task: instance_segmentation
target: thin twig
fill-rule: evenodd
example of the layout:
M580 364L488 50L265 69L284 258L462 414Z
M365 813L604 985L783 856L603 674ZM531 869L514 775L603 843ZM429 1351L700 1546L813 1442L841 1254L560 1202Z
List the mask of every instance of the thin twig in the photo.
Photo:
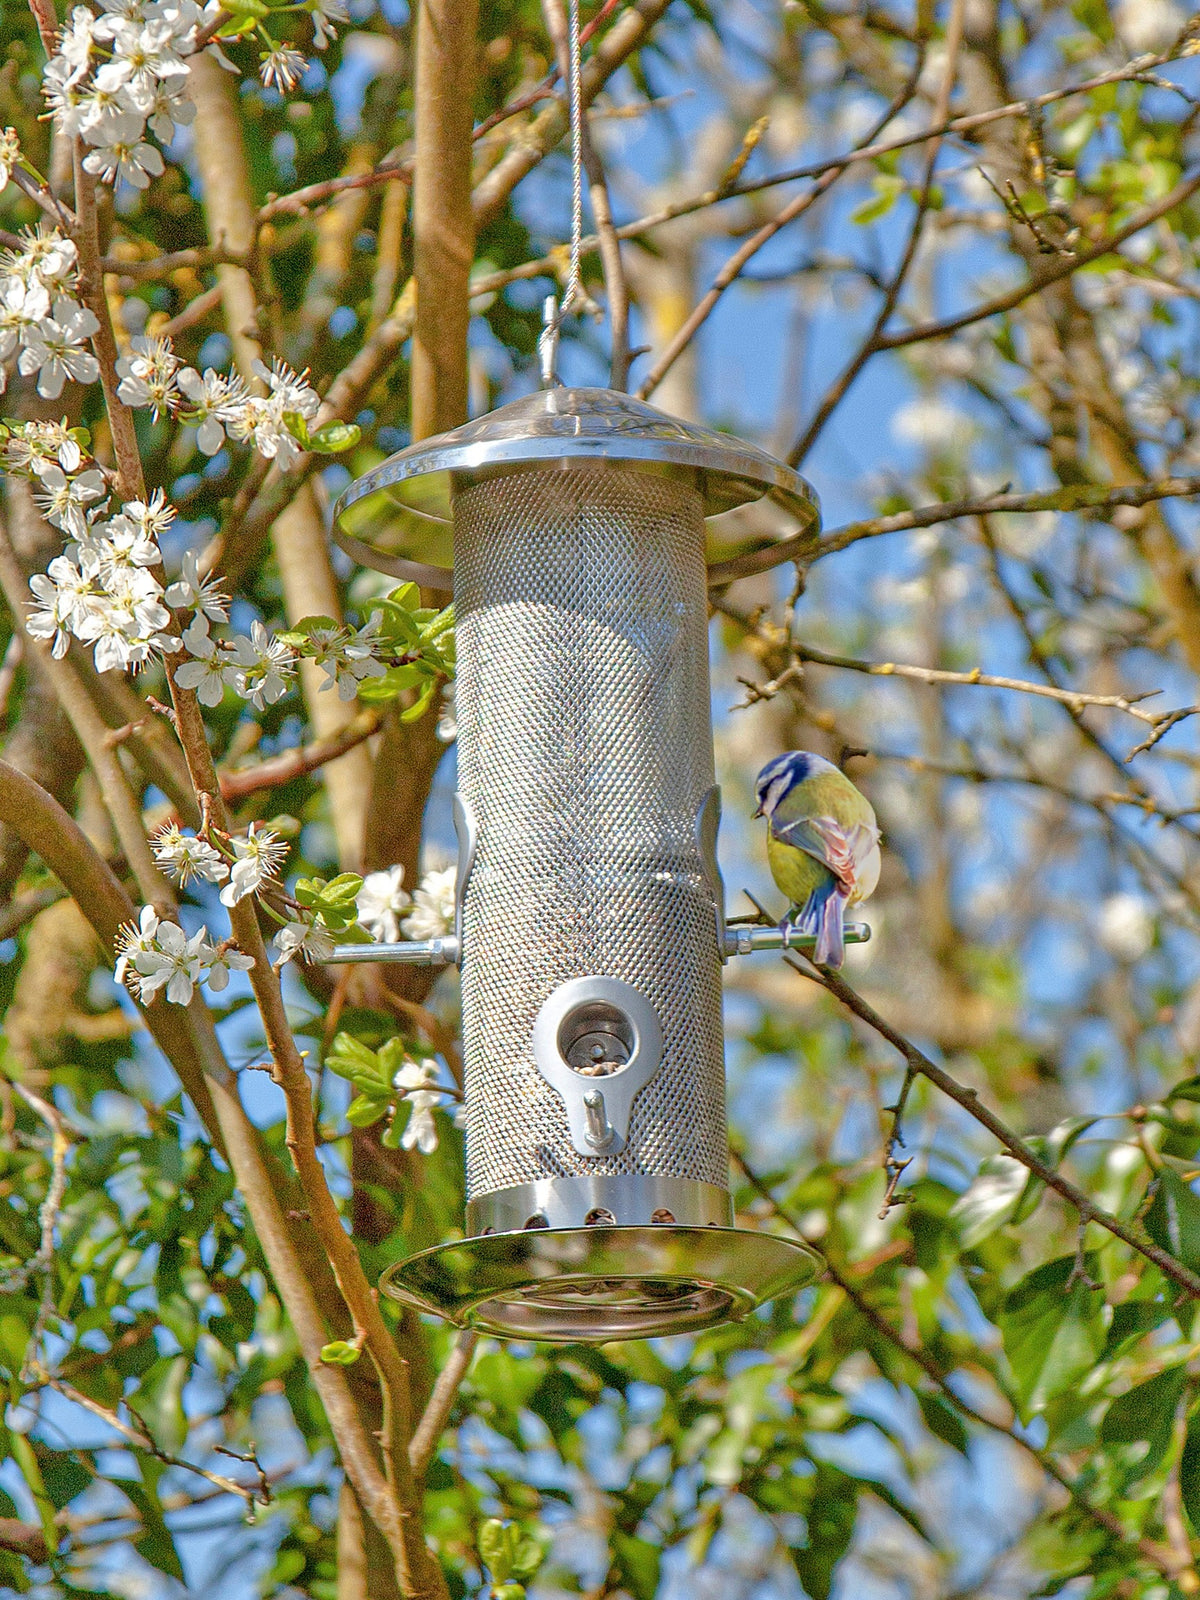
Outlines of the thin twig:
M803 560L808 564L840 552L865 539L928 527L966 517L996 514L1027 514L1048 511L1066 514L1107 511L1122 506L1138 507L1166 499L1200 495L1200 476L1163 478L1147 482L1107 487L1092 485L1071 485L1047 491L1017 493L1005 488L995 493L928 505L846 524L831 530L816 543L808 533L793 535L747 555L726 561L713 569L713 579L723 584L758 573L789 561Z
M449 1357L439 1373L427 1405L413 1432L408 1451L410 1463L415 1479L423 1480L445 1427L460 1385L470 1366L478 1340L478 1334L465 1329L457 1335Z
M313 772L358 746L378 730L381 718L376 710L363 710L337 734L285 752L252 767L219 772L221 794L226 801L241 799L250 794L277 787Z
M931 205L935 172L943 142L940 135L932 141L926 157L923 180L916 201L915 211L900 260L888 283L870 330L850 360L827 390L813 417L788 454L788 463L794 467L801 465L831 416L866 365L879 348L883 332L891 318L916 257ZM939 88L934 118L937 124L945 120L956 76L963 29L965 0L953 0L946 27L945 44L945 66Z
M883 677L900 677L933 685L942 684L997 688L1054 700L1078 711L1090 706L1118 710L1138 719L1155 731L1154 738L1136 752L1150 747L1168 728L1190 716L1200 713L1200 707L1194 706L1158 713L1144 709L1140 702L1162 691L1154 690L1133 696L1105 695L986 673L978 669L962 672L904 663L872 662L827 653L808 646L796 645L792 651L800 661Z
M726 290L738 277L748 262L783 228L802 215L826 193L848 168L848 161L829 167L816 181L812 187L783 206L774 218L750 235L725 262L707 291L666 346L636 392L641 400L648 398L704 324ZM906 84L863 140L869 144L909 102L917 87L922 61L918 60ZM714 198L723 197L723 190L714 191Z
M37 1387L47 1387L85 1409L112 1428L131 1444L147 1452L165 1465L182 1469L199 1476L223 1492L235 1494L250 1504L260 1500L265 1504L271 1499L270 1488L255 1457L256 1483L248 1485L168 1453L158 1446L143 1423L135 1427L124 1421L118 1413L62 1379L49 1374L41 1374Z
M834 995L845 1007L895 1047L913 1073L924 1076L990 1132L1022 1165L1069 1203L1083 1220L1096 1223L1149 1261L1191 1298L1200 1298L1200 1277L1141 1231L1126 1224L1094 1202L1092 1198L1045 1161L980 1100L977 1093L958 1082L876 1012L837 972L790 955L784 957L787 964Z
M966 327L1013 309L1032 296L1118 249L1131 238L1182 205L1200 188L1200 169L1185 177L1161 200L1139 212L1126 224L1070 257L1057 257L1039 272L1032 273L1017 287L950 318L923 323L892 334L880 334L875 347L880 352L941 339Z

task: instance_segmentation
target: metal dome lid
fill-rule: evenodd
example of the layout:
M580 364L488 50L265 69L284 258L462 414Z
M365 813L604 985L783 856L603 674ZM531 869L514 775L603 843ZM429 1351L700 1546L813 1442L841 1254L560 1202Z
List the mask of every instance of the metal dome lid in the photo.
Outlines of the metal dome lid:
M723 567L781 537L818 533L820 516L816 493L799 474L756 447L712 429L677 419L631 396L605 389L557 387L529 394L446 433L409 445L349 485L334 508L334 539L357 562L404 579L443 589L451 588L453 478L541 463L557 463L564 469L607 460L652 471L680 472L694 477L709 518L765 498L786 515L788 525L772 538L757 531L731 540L710 529L708 554L710 578L720 582Z

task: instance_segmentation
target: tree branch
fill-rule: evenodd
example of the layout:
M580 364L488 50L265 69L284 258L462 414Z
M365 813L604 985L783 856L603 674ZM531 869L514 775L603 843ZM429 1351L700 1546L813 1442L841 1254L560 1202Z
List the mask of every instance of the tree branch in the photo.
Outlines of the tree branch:
M858 521L832 530L815 543L810 534L794 535L711 568L711 583L723 584L770 569L785 562L802 560L806 565L850 547L864 539L932 526L964 517L1004 513L1021 514L1048 511L1067 513L1110 510L1120 506L1141 506L1164 499L1189 497L1200 493L1200 476L1167 478L1109 488L1090 485L1072 485L1048 491L1016 493L1005 490L995 494L950 501Z
M786 963L830 992L851 1012L893 1045L913 1072L925 1077L989 1131L1031 1173L1070 1204L1082 1220L1095 1223L1148 1260L1191 1298L1200 1298L1200 1278L1141 1231L1124 1223L1094 1202L1089 1195L1040 1158L1032 1148L981 1102L976 1092L959 1083L896 1030L832 969L787 956Z
M1009 1439L1037 1461L1042 1470L1065 1490L1075 1505L1105 1531L1125 1544L1132 1543L1145 1559L1169 1578L1193 1569L1190 1560L1184 1563L1163 1546L1143 1536L1130 1536L1116 1515L1091 1503L1082 1486L1060 1467L1049 1452L1034 1445L1022 1431L989 1416L965 1400L956 1391L938 1365L923 1347L889 1322L853 1282L848 1269L835 1263L822 1251L826 1275L860 1315L886 1342L902 1353L924 1373L953 1408L963 1417ZM801 1237L798 1220L778 1201L766 1183L752 1170L740 1152L732 1151L732 1159L758 1194L769 1204L775 1215Z
M470 1366L478 1341L478 1334L466 1329L457 1335L449 1357L439 1373L431 1396L423 1414L413 1432L409 1447L409 1459L415 1478L423 1480L448 1420L457 1392Z

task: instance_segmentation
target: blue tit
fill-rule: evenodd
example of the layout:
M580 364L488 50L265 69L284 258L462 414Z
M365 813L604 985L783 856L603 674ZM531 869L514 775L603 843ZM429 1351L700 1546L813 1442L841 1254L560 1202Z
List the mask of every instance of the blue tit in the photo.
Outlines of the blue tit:
M756 781L757 812L768 820L767 857L775 883L788 898L791 908L780 927L786 933L790 926L815 936L815 959L822 964L840 968L844 958L844 918L846 910L866 899L876 887L880 872L879 831L871 804L833 763L811 752L791 751L771 760L760 772Z

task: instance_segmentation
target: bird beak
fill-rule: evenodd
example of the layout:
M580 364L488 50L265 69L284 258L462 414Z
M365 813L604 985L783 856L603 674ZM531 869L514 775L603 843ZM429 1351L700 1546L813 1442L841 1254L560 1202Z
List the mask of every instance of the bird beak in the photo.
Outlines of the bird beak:
M752 814L753 818L758 818L764 816L764 811L761 802Z

